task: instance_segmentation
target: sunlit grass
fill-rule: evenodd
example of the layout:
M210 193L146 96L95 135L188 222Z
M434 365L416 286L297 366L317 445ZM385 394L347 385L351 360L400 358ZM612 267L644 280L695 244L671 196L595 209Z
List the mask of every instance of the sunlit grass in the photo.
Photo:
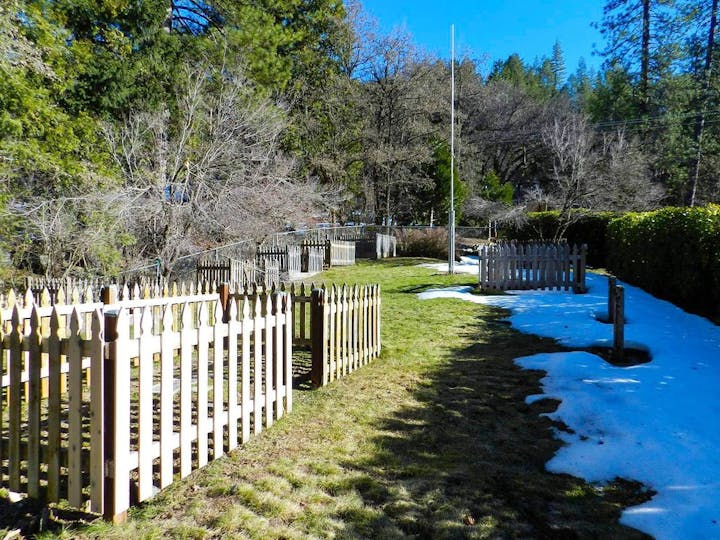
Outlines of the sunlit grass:
M131 511L128 523L114 527L101 523L73 532L76 538L122 538L434 538L552 537L572 530L582 537L633 537L617 523L621 500L628 502L638 497L635 488L598 492L577 479L546 473L544 463L560 445L553 437L552 423L523 401L526 395L538 392L540 373L522 371L513 364L513 358L558 348L554 343L519 334L496 322L502 314L495 309L455 300L418 301L417 292L437 287L475 284L475 275L450 276L416 266L417 261L392 260L327 271L317 280L329 283L380 283L382 292L382 356L348 376L318 390L296 392L293 412L238 450L164 490L156 498ZM606 492L613 492L613 501L603 499Z

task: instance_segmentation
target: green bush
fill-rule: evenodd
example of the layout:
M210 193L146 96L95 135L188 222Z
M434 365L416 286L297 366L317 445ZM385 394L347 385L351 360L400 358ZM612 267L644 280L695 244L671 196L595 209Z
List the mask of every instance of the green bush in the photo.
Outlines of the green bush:
M559 211L546 211L542 212L532 212L527 214L527 219L521 223L511 224L503 228L502 235L508 239L513 240L525 241L536 240L543 240L552 238L558 226Z
M626 214L611 221L608 227L608 268L620 278L641 287L652 294L669 300L687 309L708 314L718 313L720 306L720 206L712 205L704 208L666 208L651 212Z
M605 267L607 263L607 227L610 221L620 214L613 212L595 212L587 210L578 210L571 216L571 222L564 237L570 244L588 244L588 265L595 267ZM511 226L506 228L504 232L507 238L523 241L552 239L559 227L559 211L546 211L529 213L528 218L521 226Z
M447 259L448 255L448 240L446 228L442 227L437 228L423 229L407 229L395 231L398 238L398 255L402 256L417 257L426 257L442 259Z

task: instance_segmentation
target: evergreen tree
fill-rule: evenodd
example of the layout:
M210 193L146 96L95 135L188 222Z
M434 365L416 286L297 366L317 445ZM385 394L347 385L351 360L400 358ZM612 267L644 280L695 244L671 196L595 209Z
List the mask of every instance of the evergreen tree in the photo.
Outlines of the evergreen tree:
M550 63L553 75L553 85L556 90L560 90L565 84L565 78L566 70L564 58L560 42L556 40L553 46L552 55L550 59Z
M462 208L468 195L467 185L460 179L457 164L453 170L453 174L451 178L451 155L449 146L446 142L442 141L437 143L433 153L432 160L428 169L428 175L433 181L433 186L426 208L433 208L435 220L439 223L448 223L450 204L451 181L453 179L454 203L456 223L462 219Z
M603 19L598 26L606 41L606 47L600 52L605 58L607 66L621 65L630 73L637 77L638 87L637 98L639 110L644 114L651 114L651 84L671 72L678 60L679 47L678 18L674 6L675 0L607 0L604 7Z
M566 88L576 110L587 110L588 101L593 91L591 75L588 69L584 58L580 57L576 71L567 78Z

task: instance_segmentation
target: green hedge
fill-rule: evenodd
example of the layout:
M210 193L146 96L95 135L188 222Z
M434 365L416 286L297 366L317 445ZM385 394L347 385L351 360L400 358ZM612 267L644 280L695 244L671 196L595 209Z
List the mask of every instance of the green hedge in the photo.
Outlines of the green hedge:
M666 208L652 212L619 214L610 212L578 211L565 236L569 243L588 244L588 264L597 267L605 267L621 279L638 286L656 296L669 300L686 309L708 315L717 315L720 311L720 204L699 208ZM523 241L552 238L558 226L559 211L532 212L524 224L505 228L504 237Z
M568 228L565 237L570 244L588 244L588 265L595 267L605 267L607 258L607 226L612 219L616 218L620 214L613 212L594 212L586 210L578 210L572 217L572 222ZM523 241L553 238L559 224L559 211L546 211L529 213L528 218L521 226L509 226L504 230L504 234L507 238Z
M717 314L720 310L720 206L712 205L702 208L666 208L651 212L626 214L611 221L608 226L608 268L620 278L638 286L654 295L667 299L687 309L707 314Z

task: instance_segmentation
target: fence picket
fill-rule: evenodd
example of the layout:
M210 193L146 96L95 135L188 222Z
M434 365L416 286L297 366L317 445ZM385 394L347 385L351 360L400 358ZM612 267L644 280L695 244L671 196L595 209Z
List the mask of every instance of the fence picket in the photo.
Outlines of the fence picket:
M153 338L152 332L153 312L152 307L147 306L142 309L140 318L139 355L138 386L138 441L137 445L138 457L138 485L137 492L138 500L142 501L151 497L153 493L152 487L153 473L153 454L152 450L153 438L153 349L151 342Z
M238 420L239 416L238 395L238 358L240 357L238 349L238 336L241 332L241 324L238 318L238 313L237 300L233 298L229 299L228 320L228 409L227 413L228 417L228 450L232 451L238 446Z
M173 331L173 310L171 305L167 304L164 308L162 318L162 331L160 341L160 454L160 485L161 489L171 484L173 480L173 462L174 440L173 426L174 412L174 389L173 370L174 356L173 339L176 335Z
M272 410L274 401L274 414L276 419L282 418L284 414L284 408L280 390L281 388L284 376L283 363L284 357L283 353L284 345L282 320L283 322L281 299L285 296L277 293L272 295L271 301L274 325L272 339L268 342L272 343L272 356L268 358L267 367L267 372L266 393L272 395L272 399L268 398L267 407ZM271 423L266 426L269 427L272 423L273 411L266 414Z
M40 438L41 416L41 380L42 348L41 323L37 308L33 305L30 320L30 332L28 338L28 376L29 380L28 405L28 435L27 470L27 494L33 498L38 498L40 494Z
M80 316L77 308L73 308L70 318L70 333L67 350L68 360L68 400L69 404L68 431L68 501L73 506L78 507L82 506L82 422L83 418L82 407L82 340L80 322Z
M330 309L329 318L329 331L328 336L330 341L329 358L330 364L329 368L330 382L338 378L339 365L337 345L336 323L338 308L337 301L336 286L332 285L330 289L329 300L328 304Z
M254 330L254 325L257 320L250 319L250 310L248 297L246 295L243 300L242 315L242 348L241 371L241 411L242 415L241 426L241 435L243 444L250 439L250 425L251 419L250 402L250 365L251 361L250 344L250 338L251 334Z
M105 425L105 371L104 367L105 347L103 329L104 319L99 309L95 309L92 313L89 347L91 362L89 385L91 390L90 403L91 414L90 427L90 511L102 514L103 508L105 465L104 459L105 455L104 429Z
M180 341L181 345L180 356L180 474L181 478L188 476L192 470L192 442L198 432L193 433L192 414L192 343L195 330L192 324L192 310L190 302L184 301L181 310L181 320Z
M214 314L213 335L213 405L212 409L213 419L213 459L217 459L224 454L224 449L223 444L225 419L224 394L224 339L227 334L227 329L225 323L223 323L223 313L221 301L216 301Z
M255 327L253 337L254 342L253 371L253 403L254 407L253 418L253 433L257 434L261 432L262 428L263 398L263 378L267 376L268 368L272 369L271 363L267 363L263 366L263 350L262 343L265 342L266 346L266 358L272 358L272 331L273 325L270 301L270 295L267 293L256 299L255 306Z
M373 355L375 356L379 356L381 349L381 306L382 302L381 297L381 288L379 283L371 286L373 290L374 311L373 322L373 327L375 334L375 339Z
M283 393L285 400L285 414L292 412L293 406L292 388L293 386L293 375L292 371L293 363L293 331L294 327L293 320L293 316L292 295L284 295L282 301L284 317L283 323L285 342L283 362L284 368ZM281 395L276 398L281 400Z
M60 458L61 436L61 373L60 318L57 306L53 306L51 313L48 342L48 354L49 358L48 365L49 372L48 379L48 426L47 455L47 497L49 502L58 502L60 498Z
M110 344L111 358L110 363L115 369L114 399L112 404L113 418L111 463L112 469L112 491L109 495L108 508L106 515L116 522L124 521L130 502L128 485L130 480L130 441L131 413L130 409L131 397L131 353L130 349L129 314L128 310L121 308L117 314L116 325L116 339Z
M203 301L199 303L197 337L197 399L197 460L199 469L203 467L208 463L208 435L209 431L208 408L208 376L209 348L212 329L209 325L208 318L209 316L207 302Z
M273 414L274 410L273 402L275 366L274 360L275 338L275 316L274 312L273 297L278 293L272 293L265 296L265 331L263 338L265 344L265 428L272 427L274 420Z
M19 307L15 305L12 312L10 338L9 373L10 377L9 386L9 419L8 423L9 433L8 464L9 486L12 491L20 491L20 467L22 462L20 439L22 431L21 405L22 385L21 381L22 375L22 344L23 340Z

